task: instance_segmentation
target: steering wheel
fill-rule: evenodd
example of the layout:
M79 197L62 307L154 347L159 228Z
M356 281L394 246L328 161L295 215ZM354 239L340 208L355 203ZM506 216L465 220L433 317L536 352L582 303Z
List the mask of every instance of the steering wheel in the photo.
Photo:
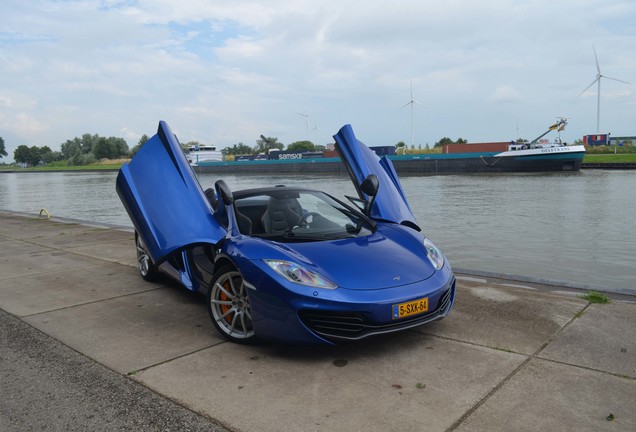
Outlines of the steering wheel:
M312 216L312 220L315 216L320 216L320 214L316 212L308 212L302 216L297 225L298 226L304 228L308 227L309 225L308 218Z

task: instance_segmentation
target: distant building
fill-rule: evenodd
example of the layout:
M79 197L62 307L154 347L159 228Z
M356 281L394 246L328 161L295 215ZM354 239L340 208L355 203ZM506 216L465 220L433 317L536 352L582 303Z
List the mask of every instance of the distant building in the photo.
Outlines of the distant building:
M608 133L606 134L599 134L585 135L583 138L583 144L592 146L603 145L618 145L616 146L633 145L636 141L636 136L609 136L612 135Z
M633 145L636 141L636 136L623 136L621 137L611 137L609 141L610 146L611 145L616 145L620 146L627 145Z
M592 135L585 135L583 138L583 144L586 145L594 146L601 145L608 145L609 143L610 138L610 134L594 134Z

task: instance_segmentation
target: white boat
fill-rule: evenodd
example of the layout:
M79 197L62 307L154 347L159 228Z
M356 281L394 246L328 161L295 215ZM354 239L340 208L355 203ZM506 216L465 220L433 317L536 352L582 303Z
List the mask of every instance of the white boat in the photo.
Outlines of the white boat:
M223 161L223 156L221 152L216 149L216 146L210 145L192 145L188 147L187 159L191 166L197 166L202 162L216 162Z
M518 166L520 164L533 165L533 169L540 169L548 171L557 170L572 170L577 171L579 170L586 151L584 145L566 145L561 139L560 133L564 129L567 124L567 118L560 118L557 122L550 126L547 131L530 142L521 143L511 142L506 151L498 153L488 160L482 156L481 158L487 166L493 166L502 160L507 161L516 161ZM550 143L542 138L552 131L560 132L555 142Z

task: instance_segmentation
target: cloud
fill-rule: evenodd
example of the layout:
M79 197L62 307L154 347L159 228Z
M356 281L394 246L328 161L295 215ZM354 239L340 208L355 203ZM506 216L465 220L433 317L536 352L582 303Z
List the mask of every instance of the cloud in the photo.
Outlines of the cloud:
M523 119L526 129L540 129L556 115L571 114L569 142L588 132L595 123L596 108L589 98L575 97L596 75L592 48L595 44L603 72L631 82L636 81L636 60L629 53L636 51L636 3L625 1L582 0L576 3L535 0L528 2L497 0L476 3L468 0L446 2L397 0L388 3L377 0L321 1L274 0L267 2L236 0L230 2L150 0L77 0L63 2L39 0L0 4L5 29L0 32L0 83L0 117L23 142L56 148L66 140L87 132L108 136L124 135L132 147L143 133L153 134L159 119L167 120L183 141L196 140L228 147L240 141L252 145L260 134L276 136L286 144L306 137L305 123L293 111L312 112L311 127L318 125L321 132L311 138L325 144L343 123L351 123L364 141L374 146L410 140L410 112L397 110L409 100L412 81L414 98L424 105L413 111L416 144L433 143L443 136L461 136L473 141L507 139L493 135L499 125ZM602 113L606 127L632 134L635 96L631 88L604 87ZM25 116L17 133L18 113ZM514 102L514 112L501 107Z
M489 99L494 102L518 102L522 101L522 95L517 89L510 85L503 85L496 88L493 93L489 97Z

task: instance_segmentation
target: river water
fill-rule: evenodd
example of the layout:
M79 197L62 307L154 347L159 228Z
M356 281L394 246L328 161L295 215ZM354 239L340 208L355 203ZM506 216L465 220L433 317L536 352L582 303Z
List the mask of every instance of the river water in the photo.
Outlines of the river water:
M415 216L425 234L443 250L455 268L522 276L548 280L565 281L580 285L636 290L636 171L585 170L577 173L432 176L403 177L401 181ZM116 173L112 172L68 173L0 173L0 209L37 214L44 207L54 216L128 226L132 225L114 190ZM345 194L356 195L348 178L312 175L308 176L227 176L223 178L232 190L279 184L302 186L323 190L339 197ZM212 187L217 178L209 174L200 174L199 180L203 188Z

